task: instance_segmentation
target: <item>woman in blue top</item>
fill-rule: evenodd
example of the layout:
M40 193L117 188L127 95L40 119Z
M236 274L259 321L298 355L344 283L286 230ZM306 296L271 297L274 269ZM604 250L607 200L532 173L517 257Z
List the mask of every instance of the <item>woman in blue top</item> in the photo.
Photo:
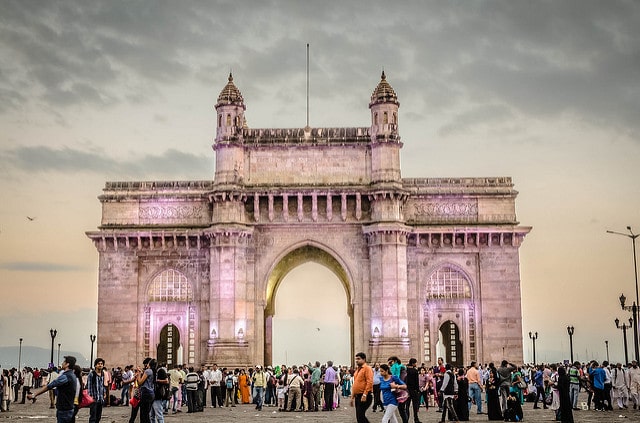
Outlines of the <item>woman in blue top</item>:
M400 389L407 389L406 384L398 377L394 375L391 375L389 366L385 364L380 364L380 387L385 414L383 416L382 423L386 423L390 422L394 423L398 423L395 413L395 411L398 407L398 403L393 390Z
M143 362L144 369L136 368L136 378L141 394L141 400L139 405L140 417L141 423L150 423L150 413L154 399L154 374L157 364L156 360L149 357L147 357Z

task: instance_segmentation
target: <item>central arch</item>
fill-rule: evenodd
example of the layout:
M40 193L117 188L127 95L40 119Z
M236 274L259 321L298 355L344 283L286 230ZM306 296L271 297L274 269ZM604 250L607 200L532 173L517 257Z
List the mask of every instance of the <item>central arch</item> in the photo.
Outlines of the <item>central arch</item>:
M344 266L331 254L319 246L311 245L305 245L293 249L282 257L273 268L269 275L266 287L266 299L264 315L264 344L265 364L273 365L273 333L272 329L273 319L276 312L276 298L278 289L287 274L300 265L311 262L324 266L335 274L345 291L346 303L346 308L349 320L350 357L354 356L354 329L352 300L353 296L350 280Z

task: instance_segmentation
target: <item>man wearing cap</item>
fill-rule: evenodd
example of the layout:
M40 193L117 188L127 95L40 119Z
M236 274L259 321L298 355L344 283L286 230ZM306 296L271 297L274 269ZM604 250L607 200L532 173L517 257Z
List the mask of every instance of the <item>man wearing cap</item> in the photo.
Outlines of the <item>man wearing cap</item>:
M261 411L263 403L263 392L266 386L266 376L260 365L256 365L255 371L252 378L254 389L255 387L255 396L256 410Z
M74 407L74 402L76 391L77 379L73 371L76 362L76 358L72 356L65 356L64 361L61 366L64 371L57 378L49 383L45 386L37 389L32 393L29 394L29 398L34 400L39 395L52 389L57 388L56 408L57 408L56 417L58 423L69 423L73 421Z

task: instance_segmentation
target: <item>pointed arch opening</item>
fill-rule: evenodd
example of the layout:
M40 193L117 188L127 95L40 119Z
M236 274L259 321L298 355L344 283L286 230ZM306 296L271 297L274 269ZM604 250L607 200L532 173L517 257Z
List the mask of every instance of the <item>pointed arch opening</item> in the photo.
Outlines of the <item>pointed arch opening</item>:
M311 360L347 360L345 364L350 363L353 355L353 342L354 332L351 283L343 265L328 252L318 246L306 245L291 251L279 260L269 275L266 292L264 344L265 364L283 364L273 359L288 359L291 364L295 358L286 353L277 345L278 351L274 351L274 341L280 342L287 336L281 336L283 330L298 330L297 337L305 337L299 341L304 343L305 350L315 350L319 352L334 342L349 343L345 357L304 357L304 362ZM306 308L307 314L296 317L296 322L280 322L279 317L292 308L280 305L280 295L288 301L301 301ZM341 323L327 315L323 309L337 308L347 314ZM336 330L345 334L345 341L340 341L331 336ZM307 291L303 292L298 291L298 298L291 299L291 293L296 291L301 285L306 286Z

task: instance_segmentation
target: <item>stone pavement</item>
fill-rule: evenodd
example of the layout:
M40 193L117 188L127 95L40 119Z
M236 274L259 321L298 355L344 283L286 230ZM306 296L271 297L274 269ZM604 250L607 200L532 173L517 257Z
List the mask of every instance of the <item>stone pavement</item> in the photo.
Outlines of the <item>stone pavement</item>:
M313 413L297 412L278 413L277 408L265 407L260 413L251 405L239 405L233 408L206 408L204 412L188 414L184 412L165 416L165 422L170 423L187 423L236 422L240 423L249 422L280 422L284 423L327 422L348 423L355 422L355 413L353 408L349 407L349 402L343 399L340 409L332 412L317 412ZM35 404L11 404L11 411L0 413L0 422L8 420L19 420L39 422L55 422L55 410L49 409L48 397L40 396ZM574 419L576 423L614 422L619 421L640 422L640 411L631 409L621 410L616 410L610 412L580 411L574 412ZM554 422L554 415L552 410L532 410L532 403L525 403L524 408L524 421L533 422ZM127 422L130 414L130 407L106 407L103 412L102 423ZM433 407L427 412L422 408L419 414L421 422L430 423L439 422L440 416ZM380 423L383 414L379 412L373 413L370 409L367 415L371 423ZM472 407L470 422L483 422L488 421L486 415L477 415ZM88 421L88 410L84 409L79 412L77 419L79 423ZM581 400L586 400L585 396Z

